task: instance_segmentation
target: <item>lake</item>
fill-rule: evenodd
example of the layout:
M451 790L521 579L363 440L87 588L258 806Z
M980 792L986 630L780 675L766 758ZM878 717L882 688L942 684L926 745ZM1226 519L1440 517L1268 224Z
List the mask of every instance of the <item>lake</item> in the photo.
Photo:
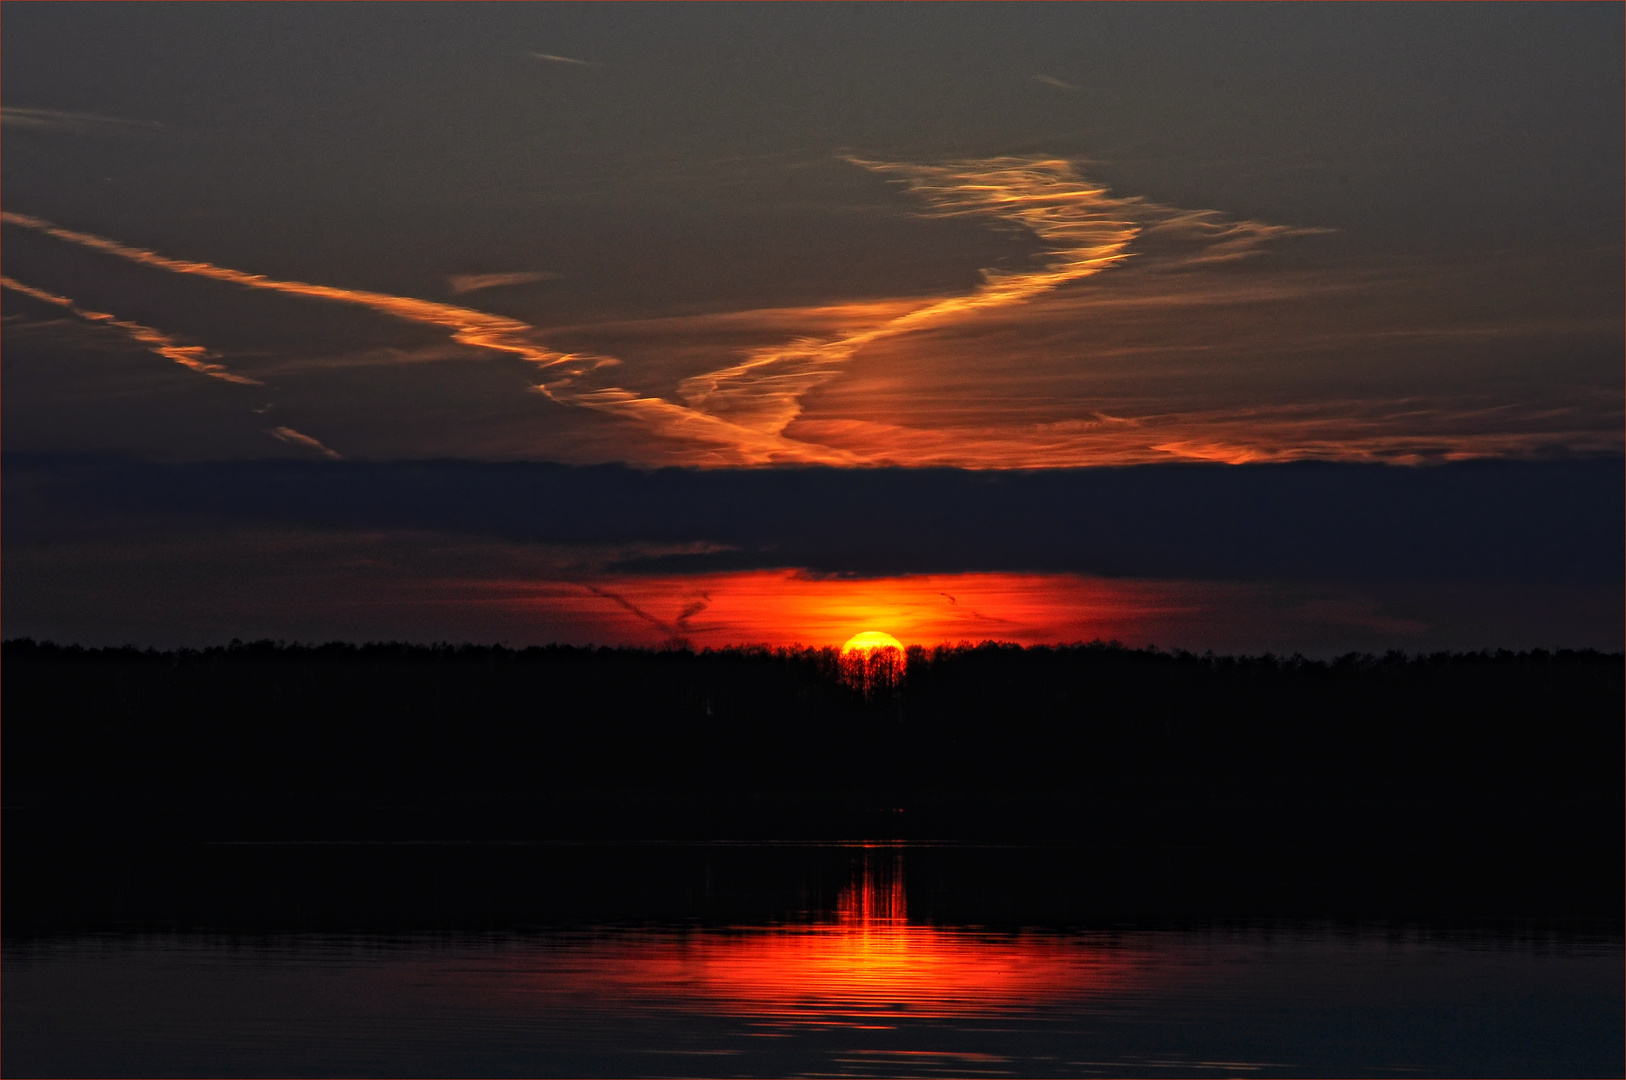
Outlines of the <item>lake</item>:
M8 936L4 944L4 1062L8 1075L217 1075L1084 1076L1349 1075L1620 1076L1626 1071L1626 994L1619 928L1553 927L1506 921L1247 921L976 923L949 921L911 902L908 846L825 845L807 853L830 888L777 884L750 919L516 920L482 929L314 930L147 925ZM558 853L538 846L523 857L546 861ZM718 893L749 889L735 873ZM766 853L780 864L799 856L781 849Z

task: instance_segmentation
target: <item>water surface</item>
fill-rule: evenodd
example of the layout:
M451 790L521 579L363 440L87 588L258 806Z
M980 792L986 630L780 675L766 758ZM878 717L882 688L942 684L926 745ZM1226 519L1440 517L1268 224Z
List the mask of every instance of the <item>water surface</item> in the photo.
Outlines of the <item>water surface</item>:
M535 926L512 931L384 934L176 932L76 933L6 941L4 1062L10 1075L503 1075L806 1076L1623 1075L1625 998L1619 934L1306 922L1173 928L948 926L910 915L901 851L855 851L852 877L831 908L792 912L784 920L735 925L659 924Z

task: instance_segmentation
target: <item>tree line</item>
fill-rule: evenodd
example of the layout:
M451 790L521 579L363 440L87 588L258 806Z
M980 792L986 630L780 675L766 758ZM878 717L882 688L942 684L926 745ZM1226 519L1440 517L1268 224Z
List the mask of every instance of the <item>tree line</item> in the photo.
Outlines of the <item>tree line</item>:
M1029 648L995 643L909 650L900 673L857 680L835 649L742 647L715 650L388 644L311 646L264 641L197 650L89 649L16 639L3 643L4 781L9 801L75 789L156 793L275 791L377 792L546 791L586 788L911 791L1062 790L1147 779L1236 786L1292 778L1326 784L1398 784L1486 790L1618 793L1621 788L1623 657L1589 651L1352 655L1334 659L1198 655L1101 643Z

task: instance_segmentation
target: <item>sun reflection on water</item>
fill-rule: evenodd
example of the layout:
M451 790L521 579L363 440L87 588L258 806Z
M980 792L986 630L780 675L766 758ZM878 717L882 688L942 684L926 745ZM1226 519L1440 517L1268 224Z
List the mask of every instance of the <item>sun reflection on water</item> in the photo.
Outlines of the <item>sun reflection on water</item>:
M852 881L840 892L833 916L813 923L765 928L693 931L654 939L600 941L583 991L643 1005L746 1018L766 1026L886 1027L899 1020L958 1018L1027 1011L1051 1003L1124 991L1145 983L1152 973L1151 957L1133 947L1103 939L1039 932L999 932L938 926L910 920L900 848L867 848Z

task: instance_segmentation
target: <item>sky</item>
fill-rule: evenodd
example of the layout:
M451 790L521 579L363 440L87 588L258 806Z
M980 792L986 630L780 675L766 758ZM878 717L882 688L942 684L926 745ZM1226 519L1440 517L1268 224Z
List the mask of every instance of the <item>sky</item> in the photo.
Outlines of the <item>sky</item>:
M1111 639L1176 648L1314 653L1496 647L1622 647L1625 37L1622 5L1221 5L11 4L0 14L0 281L6 633L93 644L196 645L246 638L825 645L874 629L913 643Z

